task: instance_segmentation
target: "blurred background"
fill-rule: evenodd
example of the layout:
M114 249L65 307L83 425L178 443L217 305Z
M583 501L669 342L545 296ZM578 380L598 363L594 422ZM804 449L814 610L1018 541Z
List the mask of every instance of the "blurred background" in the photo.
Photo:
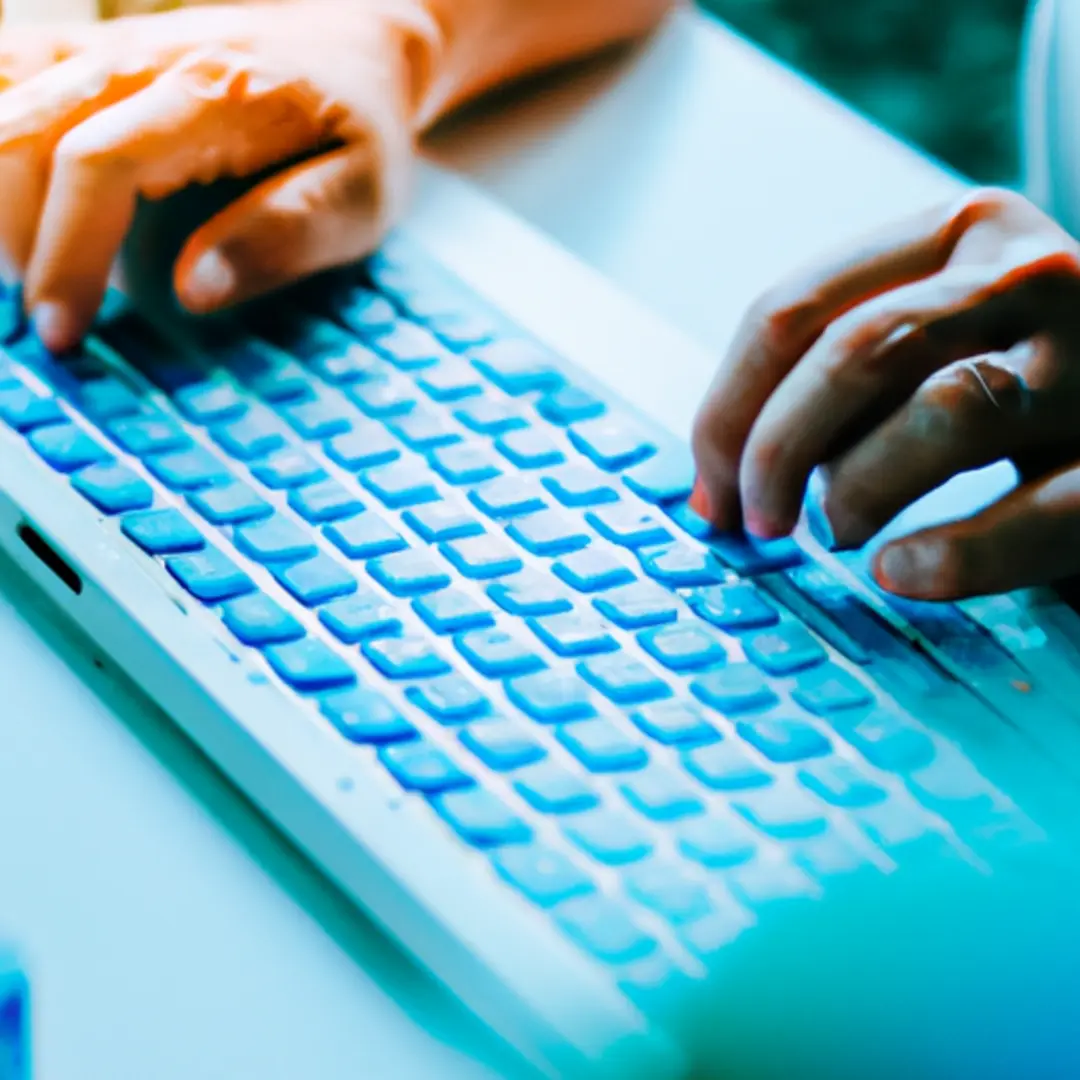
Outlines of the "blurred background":
M978 182L1011 184L1018 179L1018 76L1022 29L1028 0L701 0L705 7L791 65L804 72L890 130Z

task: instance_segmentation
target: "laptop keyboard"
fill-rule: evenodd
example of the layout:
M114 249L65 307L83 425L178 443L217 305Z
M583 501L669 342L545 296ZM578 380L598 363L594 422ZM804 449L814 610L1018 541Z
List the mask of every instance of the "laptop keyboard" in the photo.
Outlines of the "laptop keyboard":
M872 864L887 872L906 859L948 850L977 861L988 838L1028 835L1017 808L979 776L957 749L915 720L880 688L899 673L932 687L946 677L790 540L766 543L714 533L686 504L693 478L691 457L398 240L363 268L305 290L191 353L170 347L131 312L115 309L83 350L58 359L17 331L0 356L0 419L147 559L152 559L219 620L218 631L301 703L311 721L339 732L344 750L374 754L391 779L445 822L447 841L468 845L490 863L490 870L632 989L656 984L672 969L693 972L777 900L820 896L833 878ZM926 633L971 649L953 609L941 608ZM782 605L769 589L779 579L805 609Z

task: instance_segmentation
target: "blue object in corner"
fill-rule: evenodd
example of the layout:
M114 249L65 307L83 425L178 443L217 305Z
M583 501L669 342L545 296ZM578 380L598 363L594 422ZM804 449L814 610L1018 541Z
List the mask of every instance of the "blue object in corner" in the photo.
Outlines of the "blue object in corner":
M30 1015L29 984L15 954L0 944L0 1080L30 1080L31 1074L30 1041Z

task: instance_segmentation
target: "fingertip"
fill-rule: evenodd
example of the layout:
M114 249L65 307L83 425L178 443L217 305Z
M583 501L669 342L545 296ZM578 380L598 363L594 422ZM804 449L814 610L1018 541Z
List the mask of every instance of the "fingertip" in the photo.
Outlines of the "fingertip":
M695 481L688 503L691 509L704 520L710 522L714 521L714 512L710 495L700 475Z
M876 554L870 570L876 583L884 590L909 599L938 600L949 599L955 592L951 572L953 561L948 546L944 541L927 538L903 541L889 544Z
M236 268L219 247L213 246L185 252L178 263L174 277L174 286L181 304L193 314L207 314L230 305L237 299L240 287Z
M34 305L32 312L32 319L35 330L42 342L51 352L62 353L77 345L85 330L69 305L54 301L45 301Z

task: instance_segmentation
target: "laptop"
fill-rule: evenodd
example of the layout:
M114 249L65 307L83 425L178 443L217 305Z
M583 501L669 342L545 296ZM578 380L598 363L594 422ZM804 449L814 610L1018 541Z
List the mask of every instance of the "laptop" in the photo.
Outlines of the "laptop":
M356 903L545 1077L790 1076L789 1048L810 1076L866 1075L841 1058L872 1030L879 1075L965 1075L981 1045L980 1075L1068 1075L1077 1049L1054 1010L1069 1008L1077 949L1061 906L1069 901L1080 754L1080 621L1051 591L952 605L904 604L874 589L861 556L828 553L803 526L793 539L765 543L716 533L687 507L693 476L683 386L716 360L454 176L427 165L411 217L366 263L318 279L226 323L174 331L112 294L85 346L63 357L49 355L24 325L15 295L3 297L0 360L0 544L78 629L152 697L246 795ZM931 515L992 494L1004 475L971 476L912 512ZM915 996L937 1004L914 1051L903 1011ZM1025 990L1031 1025L993 976ZM916 1071L927 1046L935 1071Z

